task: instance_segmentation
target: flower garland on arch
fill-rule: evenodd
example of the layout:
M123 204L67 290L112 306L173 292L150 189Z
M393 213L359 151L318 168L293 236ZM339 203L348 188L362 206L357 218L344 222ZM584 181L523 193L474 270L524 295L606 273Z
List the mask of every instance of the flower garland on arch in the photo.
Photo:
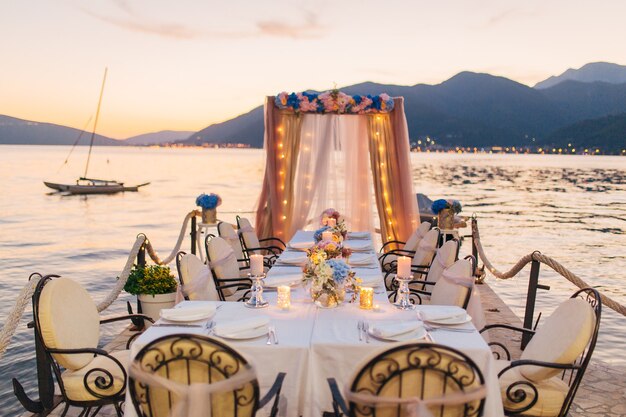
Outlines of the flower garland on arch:
M387 94L383 93L379 95L357 95L351 96L336 89L321 93L312 93L306 92L292 93L282 92L275 97L275 104L279 109L291 111L298 113L318 113L355 114L388 113L392 111L394 107L394 100Z

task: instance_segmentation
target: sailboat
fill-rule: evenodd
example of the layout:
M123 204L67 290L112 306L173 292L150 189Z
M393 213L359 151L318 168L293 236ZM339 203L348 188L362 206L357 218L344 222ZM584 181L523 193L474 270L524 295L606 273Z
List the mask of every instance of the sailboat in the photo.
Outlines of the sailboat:
M102 84L94 123L84 175L77 180L75 184L61 184L44 181L44 184L49 188L72 194L110 194L127 191L136 192L141 187L148 185L148 183L132 186L128 186L121 182L113 180L105 180L89 178L87 176L89 165L98 119L105 84L107 75L107 67L105 70ZM80 135L78 139L74 144L74 147L80 139Z

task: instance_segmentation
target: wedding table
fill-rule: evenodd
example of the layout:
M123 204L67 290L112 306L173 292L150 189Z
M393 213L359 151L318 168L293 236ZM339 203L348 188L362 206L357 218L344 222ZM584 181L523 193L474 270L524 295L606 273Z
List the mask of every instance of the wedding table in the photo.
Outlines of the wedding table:
M280 343L267 345L265 337L247 340L224 340L248 359L256 367L261 395L268 391L279 372L287 372L281 393L279 415L292 417L319 417L325 411L332 411L331 396L326 379L333 376L342 387L350 381L352 376L368 358L399 344L377 340L373 338L360 340L357 325L360 320L365 320L372 324L391 323L417 319L416 311L401 311L389 303L384 287L382 273L378 265L371 239L346 240L346 245L364 249L363 253L370 253L373 260L371 264L352 268L368 282L377 275L379 286L375 288L374 301L378 308L374 310L360 310L358 303L345 303L334 309L319 309L300 286L293 286L290 310L282 310L276 307L276 292L264 292L264 296L270 303L269 307L261 309L250 309L240 302L184 301L176 308L186 308L208 303L220 306L212 320L219 324L233 322L244 318L262 316L268 317L275 329ZM484 417L499 417L503 415L499 386L493 358L489 347L470 322L463 325L474 332L457 332L441 330L429 332L433 342L455 348L467 354L481 370L485 378L488 393L485 404ZM288 244L288 249L268 272L266 285L276 282L298 282L301 278L301 271L297 265L281 263L281 259L295 258L294 247L300 249L313 242L313 232L298 231ZM153 340L166 335L183 333L208 334L204 327L165 327L151 326L131 345L131 358L135 357L141 348ZM127 389L125 417L137 417ZM417 311L438 310L443 306L417 306ZM268 406L256 415L264 416L269 414Z

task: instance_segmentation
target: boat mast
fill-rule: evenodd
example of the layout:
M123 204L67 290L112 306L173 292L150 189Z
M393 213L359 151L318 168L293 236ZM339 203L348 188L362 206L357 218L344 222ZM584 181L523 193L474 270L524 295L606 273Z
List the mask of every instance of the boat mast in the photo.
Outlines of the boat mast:
M97 125L98 121L100 108L106 79L107 75L108 68L105 67L105 70L101 88L95 119L93 130L91 136L90 145L86 165L85 172L83 178L87 177L88 168L94 139Z

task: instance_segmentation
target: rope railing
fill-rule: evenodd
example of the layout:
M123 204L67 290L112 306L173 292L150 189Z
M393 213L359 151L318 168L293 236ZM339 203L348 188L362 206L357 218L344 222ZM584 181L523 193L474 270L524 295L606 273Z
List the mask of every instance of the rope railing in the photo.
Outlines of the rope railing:
M530 262L535 261L545 264L579 288L587 288L592 286L570 271L557 261L550 257L542 254L538 251L525 255L512 267L507 271L503 272L496 269L487 257L481 242L476 218L472 218L472 232L474 245L480 258L483 262L485 266L496 278L503 279L508 279L514 277ZM622 315L626 316L626 307L600 292L601 299L603 304Z
M105 310L118 298L126 283L139 252L144 244L147 252L155 263L162 265L169 264L174 258L181 248L190 219L195 216L199 216L201 212L193 210L186 215L175 246L169 256L161 260L146 236L142 234L138 235L115 285L110 292L102 301L97 304L97 309L99 313ZM3 357L17 328L27 306L30 302L36 286L39 280L35 279L29 279L28 283L22 288L16 300L14 307L9 313L5 323L0 331L0 360Z

